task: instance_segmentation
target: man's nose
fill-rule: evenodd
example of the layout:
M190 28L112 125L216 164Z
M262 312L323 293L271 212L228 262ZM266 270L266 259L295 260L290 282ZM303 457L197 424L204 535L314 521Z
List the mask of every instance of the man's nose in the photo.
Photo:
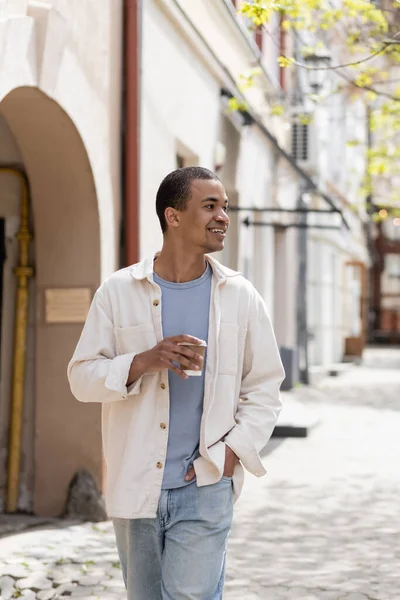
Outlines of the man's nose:
M217 214L216 216L216 220L220 222L227 223L229 223L230 220L228 215L226 212L222 211Z

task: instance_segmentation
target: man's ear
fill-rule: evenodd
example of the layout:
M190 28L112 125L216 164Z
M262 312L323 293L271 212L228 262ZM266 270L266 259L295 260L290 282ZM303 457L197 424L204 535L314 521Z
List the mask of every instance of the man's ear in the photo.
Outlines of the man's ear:
M168 227L175 228L179 227L180 223L179 215L179 211L171 207L166 208L164 215L168 226Z

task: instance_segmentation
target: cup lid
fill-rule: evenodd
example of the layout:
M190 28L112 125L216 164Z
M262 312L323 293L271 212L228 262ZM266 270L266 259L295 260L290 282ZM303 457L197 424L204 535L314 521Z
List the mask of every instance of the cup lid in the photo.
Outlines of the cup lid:
M194 346L207 347L207 343L203 340L202 339L201 343L197 343L187 342L181 342L177 344L179 345L190 346Z

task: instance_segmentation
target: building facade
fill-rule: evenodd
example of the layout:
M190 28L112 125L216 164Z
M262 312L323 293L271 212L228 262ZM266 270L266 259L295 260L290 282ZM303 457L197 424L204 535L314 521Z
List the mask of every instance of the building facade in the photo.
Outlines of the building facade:
M71 396L66 377L66 367L80 332L88 302L101 281L119 267L120 185L120 139L122 2L113 0L103 2L72 0L0 0L0 212L2 259L1 366L0 393L0 511L24 511L44 515L59 515L64 511L69 483L77 469L87 468L101 487L103 466L102 462L99 406L80 406ZM23 310L28 286L28 309ZM23 202L26 185L28 203Z
M279 343L293 347L296 343L296 270L293 264L295 248L295 231L282 230L281 234L274 234L274 227L253 225L262 220L262 210L274 207L294 207L302 178L278 150L278 137L284 138L284 121L270 116L266 96L278 93L280 88L278 63L275 56L267 58L261 51L262 41L238 19L232 1L192 3L184 0L150 0L143 5L141 157L140 253L144 256L161 248L162 238L154 207L157 188L162 178L170 171L180 166L201 165L217 172L225 186L230 202L231 227L224 252L217 258L232 268L239 270L254 283L265 299L275 324ZM227 110L229 99L241 93L236 85L242 74L250 73L256 63L260 66L256 84L243 94L254 114ZM274 133L264 130L266 122ZM278 136L274 142L271 135Z
M280 68L277 59L282 51L290 52L291 40L274 21L267 31L252 30L237 14L233 0L194 2L188 0L151 0L144 5L143 38L142 153L141 188L141 256L157 250L163 241L153 206L158 183L169 171L178 166L198 164L217 171L226 187L231 205L231 228L221 260L231 267L239 270L255 284L267 303L284 356L289 355L288 369L298 361L295 355L303 355L303 367L325 367L341 361L346 354L360 354L365 341L366 297L365 268L368 262L364 230L365 212L357 208L358 194L365 172L363 148L347 146L355 132L365 139L365 111L362 102L351 102L345 90L342 95L326 94L326 100L316 106L308 102L305 78L294 77ZM227 111L227 101L231 96L245 99L248 113ZM258 73L253 86L239 90L237 84L256 66ZM312 121L305 132L295 117L300 113L311 113ZM304 225L307 229L305 245L306 271L299 268ZM331 214L310 214L303 221L299 209L330 210ZM281 102L287 106L285 114L274 116L273 105ZM303 278L305 291L299 294Z
M267 303L288 373L287 388L298 381L297 367L327 366L361 348L364 316L363 271L366 263L363 217L352 209L364 166L356 149L346 147L353 119L357 120L361 107L350 108L344 96L315 108L313 130L299 128L293 110L279 116L271 107L296 90L299 83L276 62L283 47L289 52L291 40L281 32L279 21L272 23L270 31L252 30L236 13L233 0L152 0L128 2L121 0L0 0L0 255L2 259L0 398L0 512L20 510L43 515L62 515L71 480L78 469L87 468L101 490L103 478L99 406L79 405L70 395L65 370L80 333L90 299L101 282L124 263L120 247L127 248L126 261L133 262L161 249L162 237L155 209L156 191L163 177L178 166L201 165L218 173L230 198L231 227L224 251L217 258L252 281ZM126 7L141 8L140 37L135 19ZM235 98L247 103L238 110L228 110ZM135 113L140 103L140 129L135 130ZM129 157L140 155L140 169ZM136 92L140 61L140 97ZM242 85L254 76L255 85Z

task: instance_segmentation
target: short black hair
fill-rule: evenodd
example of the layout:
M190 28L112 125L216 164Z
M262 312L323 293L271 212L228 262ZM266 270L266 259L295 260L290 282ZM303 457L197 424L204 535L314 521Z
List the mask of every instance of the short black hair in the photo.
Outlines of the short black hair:
M184 210L186 206L186 202L190 198L191 192L191 185L194 180L220 180L211 170L201 167L194 166L180 168L167 175L161 183L156 196L156 210L161 226L162 232L165 233L167 229L167 225L165 217L165 212L166 208L171 207L177 210Z

